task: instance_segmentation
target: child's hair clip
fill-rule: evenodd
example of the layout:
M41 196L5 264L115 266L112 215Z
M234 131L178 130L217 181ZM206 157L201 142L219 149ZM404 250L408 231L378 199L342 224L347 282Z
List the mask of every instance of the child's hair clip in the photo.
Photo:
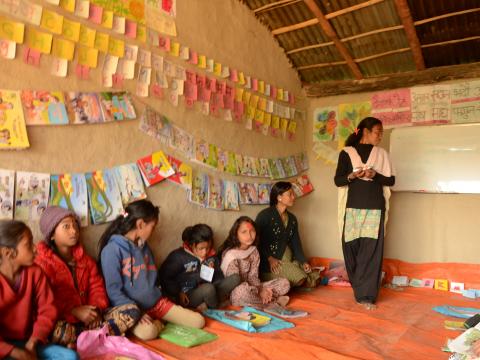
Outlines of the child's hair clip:
M355 135L358 135L359 132L359 128L357 126L354 130Z
M123 218L127 218L129 214L127 214L129 213L125 211L122 215L123 215Z

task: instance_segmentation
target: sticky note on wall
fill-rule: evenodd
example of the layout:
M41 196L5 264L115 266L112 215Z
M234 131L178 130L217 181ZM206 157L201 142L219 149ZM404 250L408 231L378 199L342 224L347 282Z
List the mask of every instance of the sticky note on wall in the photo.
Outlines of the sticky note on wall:
M75 47L74 43L68 40L63 39L55 37L53 40L52 50L51 54L55 57L68 60L70 61L73 60Z
M50 34L38 31L30 27L27 32L25 41L26 45L30 48L38 51L45 54L50 54L53 36Z
M2 17L0 17L0 38L3 39L13 41L19 44L23 43L24 37L24 31L25 27L24 24L12 21Z

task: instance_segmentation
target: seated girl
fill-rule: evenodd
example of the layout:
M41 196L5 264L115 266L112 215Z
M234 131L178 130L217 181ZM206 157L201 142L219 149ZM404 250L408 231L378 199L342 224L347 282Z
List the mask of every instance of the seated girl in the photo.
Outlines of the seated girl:
M96 263L85 251L79 240L80 234L78 217L72 211L56 206L50 206L45 209L40 219L40 228L45 239L37 245L37 256L34 263L40 266L48 278L54 294L55 304L59 314L59 319L55 326L52 338L52 342L74 347L78 336L85 329L96 329L108 324L110 335L121 335L134 324L137 309L131 306L116 307L108 309L109 305L103 279L98 270Z
M203 328L205 321L200 314L176 305L163 295L161 289L157 285L157 271L152 252L147 242L151 237L158 221L159 209L147 200L141 200L130 203L126 208L124 214L117 217L104 232L99 242L101 266L105 280L108 297L113 306L131 305L140 310L139 315L135 320L145 327L155 328L153 319L169 321L176 324L199 328ZM151 333L150 329L145 332Z
M162 288L170 297L184 306L201 309L208 308L215 308L229 297L230 293L240 282L240 278L237 274L225 278L220 268L218 259L212 246L213 240L213 231L207 224L198 224L187 228L182 233L183 246L171 252L160 268L160 277Z
M39 267L33 265L35 255L31 230L22 222L16 221L0 220L0 227L0 358L15 359L56 359L75 360L79 358L76 352L58 345L47 344L48 338L54 327L57 316L57 310L54 303L54 296L45 275Z
M242 283L234 289L231 294L231 299L232 305L238 306L251 305L266 305L276 303L282 306L286 306L290 298L286 295L290 289L290 285L288 280L284 278L278 278L262 283L259 278L259 274L260 256L257 247L258 240L254 221L245 215L236 220L231 229L227 238L221 248L220 252L222 259L221 268L225 276L230 276L234 274L240 275Z

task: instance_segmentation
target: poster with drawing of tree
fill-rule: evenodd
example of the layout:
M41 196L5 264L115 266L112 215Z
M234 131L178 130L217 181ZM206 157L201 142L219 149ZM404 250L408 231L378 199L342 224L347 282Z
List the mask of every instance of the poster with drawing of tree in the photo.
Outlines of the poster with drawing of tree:
M370 116L371 112L371 101L366 101L364 102L353 103L347 104L340 104L338 108L339 111L338 116L339 121L338 124L338 148L342 149L348 136L354 132L357 126L363 118Z

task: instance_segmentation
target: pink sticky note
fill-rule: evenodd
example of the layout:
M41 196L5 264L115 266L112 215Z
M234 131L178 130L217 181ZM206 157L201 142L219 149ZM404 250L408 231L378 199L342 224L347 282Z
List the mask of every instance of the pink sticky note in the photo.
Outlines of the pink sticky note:
M295 98L294 96L290 91L289 96L289 103L293 105L295 104Z
M164 51L169 52L170 52L170 46L171 48L170 39L169 37L160 37L159 40L159 48Z
M238 82L238 73L236 69L232 69L231 71L230 69L230 81L234 82Z
M252 89L253 91L257 91L258 89L258 80L257 78L253 78L252 81Z
M153 96L158 97L156 98L163 99L164 97L164 91L158 84L154 83L152 86L152 92Z
M121 89L122 87L123 89L123 82L124 78L122 74L118 74L116 73L112 75L112 79L113 87Z
M134 21L126 19L125 30L125 36L130 38L134 39L136 38L137 30L137 23Z
M272 85L271 87L271 91L270 96L271 98L276 99L277 95L277 89L276 87Z
M89 78L89 68L90 67L78 64L77 63L75 70L76 75L79 79L86 80Z
M39 51L26 47L25 47L23 51L23 59L25 63L31 65L35 66L39 66L40 64L40 60L41 54Z
M167 12L169 13L171 11L173 3L173 0L162 0L162 9Z
M198 64L198 53L195 51L191 49L190 48L189 53L190 57L189 62L190 63L195 65Z
M102 21L103 9L102 7L91 2L90 5L89 16L89 20L94 23L97 24L101 24Z

